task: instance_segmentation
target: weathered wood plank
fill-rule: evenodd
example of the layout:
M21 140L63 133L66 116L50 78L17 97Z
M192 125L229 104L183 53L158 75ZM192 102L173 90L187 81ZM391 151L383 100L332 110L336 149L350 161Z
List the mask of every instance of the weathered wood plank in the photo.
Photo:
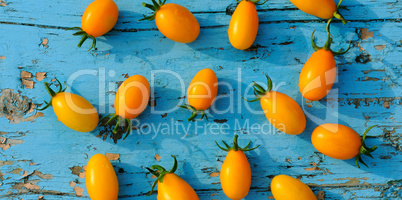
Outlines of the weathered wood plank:
M79 39L63 28L79 25L82 10L90 1L41 2L8 0L5 7L0 7L0 95L15 93L14 98L19 93L28 98L15 102L17 110L28 113L24 115L13 114L13 125L3 116L10 113L5 110L0 114L1 157L0 162L0 197L12 199L20 198L33 199L43 196L47 199L76 199L89 198L85 188L84 167L90 156L96 153L111 153L120 155L118 160L112 161L119 178L121 199L147 199L156 197L145 197L153 181L143 168L156 163L170 167L172 163L170 154L178 155L179 165L178 173L195 188L201 199L227 199L221 190L217 173L226 154L218 150L213 141L218 140L231 140L233 133L243 134L240 143L251 140L254 145L261 144L261 148L247 154L253 170L253 184L248 199L266 199L271 197L269 184L273 176L282 173L301 178L303 182L308 183L316 194L320 191L325 192L326 199L397 199L401 197L401 135L402 131L401 82L401 4L398 0L380 1L344 1L351 10L343 13L351 22L344 26L336 22L332 30L335 39L333 48L345 48L348 41L352 41L352 48L348 53L337 58L338 66L338 80L327 99L315 103L303 100L296 86L300 70L312 52L309 39L312 30L316 29L317 44L325 43L324 22L295 9L287 0L272 0L267 4L259 7L261 24L255 47L250 51L240 51L233 49L228 41L226 31L230 16L225 13L231 1L175 1L193 10L203 28L198 39L192 44L178 44L168 40L156 30L153 22L136 22L147 10L129 1L116 1L122 10L120 20L114 31L99 39L98 50L87 52L88 43L80 49L75 46ZM152 81L154 95L152 101L155 106L146 110L139 118L138 127L129 138L116 144L108 137L105 141L98 137L99 130L89 133L77 133L63 126L51 110L43 111L43 115L37 112L29 112L29 103L39 104L49 98L42 83L56 77L63 81L78 75L69 86L73 92L83 96L96 105L101 113L113 112L112 103L118 82L123 81L126 75L142 74ZM299 136L280 134L270 126L262 113L252 113L248 108L258 111L261 107L258 103L247 105L239 97L245 94L248 84L255 80L262 81L267 72L277 84L282 83L279 90L294 98L303 108L309 119L305 132ZM365 159L370 168L355 168L353 160L341 161L326 157L316 152L310 141L310 134L316 125L325 122L335 122L347 124L361 134L368 126L379 124L369 134L375 137L368 139L367 144L380 146L374 154L375 159ZM206 67L214 68L220 81L229 84L218 89L223 98L216 102L216 107L222 110L233 106L233 111L225 114L214 113L211 121L186 122L189 113L182 110L166 111L184 102L181 82L173 74L180 76L185 87L197 71ZM264 129L256 131L246 127L251 124L264 125ZM168 125L175 128L167 133L162 131L163 126ZM226 126L230 127L221 132L213 126ZM47 72L47 77L42 80L37 72ZM154 158L156 154L162 156L159 162ZM170 74L155 70L170 70ZM34 82L33 89L26 88ZM232 106L229 98L233 97Z

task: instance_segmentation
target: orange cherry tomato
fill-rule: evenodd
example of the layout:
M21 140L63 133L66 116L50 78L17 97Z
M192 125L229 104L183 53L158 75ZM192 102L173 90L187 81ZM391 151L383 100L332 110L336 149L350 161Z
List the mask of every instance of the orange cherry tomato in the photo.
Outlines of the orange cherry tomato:
M242 199L247 196L251 185L251 170L250 165L247 158L244 153L244 151L249 151L258 148L259 146L253 148L249 148L249 143L245 148L240 148L237 143L238 135L235 135L233 147L229 147L224 141L226 148L221 147L218 143L216 143L220 149L228 152L220 171L220 179L222 188L226 196L233 200L238 200Z
M335 0L290 0L292 4L293 4L298 8L304 12L324 19L328 19L332 17L333 17L333 13L337 11L337 6L334 1Z
M113 167L110 162L108 158L102 154L97 154L92 156L87 165L86 172L86 187L91 200L117 200L118 196L119 186L117 177Z
M200 112L202 115L201 120L203 117L207 117L204 111L208 109L212 105L216 98L218 90L218 80L216 75L214 71L210 69L206 68L201 70L195 75L190 84L187 93L188 104L180 107L188 109L193 112L192 116L187 120L190 121L196 117Z
M285 175L276 175L271 182L271 191L275 199L276 200L316 200L317 198L308 186L299 180L289 176Z
M150 86L148 80L144 77L140 75L134 75L125 80L120 86L116 93L115 102L114 106L116 114L123 118L132 119L136 118L138 115L144 111L148 104L149 99L150 95Z
M328 94L332 87L335 81L336 77L336 65L334 57L331 51L329 50L320 49L312 54L303 67L299 77L299 89L304 98L314 101L319 100L323 98Z
M51 106L52 106L55 113L58 118L63 124L72 129L79 132L90 132L96 128L99 120L99 117L97 111L92 104L82 97L78 95L70 93L64 91L60 82L56 79L59 84L59 90L57 93L50 89L49 84L45 81L45 87L51 96L52 98L50 102L51 103L45 102L47 105L43 108L37 110L43 110Z
M271 91L272 87L272 83L271 79L267 75L268 85L268 89L266 90L259 85L257 83L253 82L255 93L257 98L248 102L260 100L261 106L264 112L266 117L273 126L279 130L283 132L288 134L295 135L299 134L303 132L306 126L306 118L303 111L296 101L291 98L285 94L275 91Z
M194 41L198 36L200 32L200 26L197 20L193 14L186 8L180 5L172 3L165 4L165 0L163 2L157 1L159 2L153 1L153 5L143 3L143 6L147 7L154 10L154 14L140 20L155 20L156 25L161 33L168 38L174 41L182 43L190 43Z
M177 168L177 160L173 155L174 160L174 164L173 168L169 171L167 171L162 167L158 165L155 165L150 168L147 168L151 173L157 177L157 179L154 183L151 190L150 195L151 195L156 184L158 184L158 192L157 199L160 200L198 200L199 198L193 188L184 180L174 173Z
M82 17L81 24L83 28L75 27L71 29L76 29L80 30L73 35L82 35L82 39L78 45L79 48L84 43L87 38L91 38L93 41L92 45L90 49L95 48L96 44L96 40L95 38L103 35L110 31L114 27L117 22L119 14L118 8L116 4L113 0L95 0L87 7Z
M377 147L367 148L364 142L367 132L373 128L374 126L368 128L363 135L363 141L358 133L357 133L352 129L346 126L338 124L328 123L319 126L314 130L311 136L311 140L314 147L320 152L330 157L343 160L350 159L356 157L356 164L359 168L357 161L359 161L367 166L361 159L360 154L364 154L371 157L371 152L377 149Z
M249 48L254 42L256 38L258 30L259 24L259 20L256 8L255 3L259 1L242 0L237 7L232 15L228 30L229 40L233 47L242 50Z
M309 100L315 101L324 98L328 94L332 87L335 81L336 77L336 65L334 55L340 55L345 53L350 49L350 44L348 49L342 52L333 52L330 48L331 43L332 39L328 32L328 39L324 47L320 47L316 46L314 42L313 32L311 38L312 44L315 51L312 55L307 61L303 67L301 72L299 76L299 89L303 97Z
M105 118L111 117L105 124L105 125L111 122L117 118L117 122L113 130L114 135L118 132L120 125L127 126L121 129L126 131L126 136L122 139L124 139L131 133L132 127L131 120L135 118L145 110L148 104L149 99L150 95L150 86L148 80L144 77L140 75L133 75L125 80L118 89L116 93L114 105L115 113L105 116L101 121ZM125 123L121 124L123 120Z

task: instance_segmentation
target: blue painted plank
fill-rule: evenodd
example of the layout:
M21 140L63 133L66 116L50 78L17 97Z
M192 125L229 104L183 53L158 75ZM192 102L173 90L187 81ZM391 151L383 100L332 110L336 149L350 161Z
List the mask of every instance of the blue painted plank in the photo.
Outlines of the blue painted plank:
M153 87L153 102L156 106L150 107L134 122L137 128L129 138L116 144L108 137L105 141L98 137L99 129L89 133L77 133L62 125L51 110L43 111L43 118L38 112L30 112L22 117L34 116L25 120L15 117L11 124L2 111L0 119L1 158L0 163L0 197L12 199L36 199L40 196L50 199L89 199L85 188L84 167L91 156L97 153L111 153L119 155L119 160L112 161L118 176L120 187L119 199L148 199L156 197L145 197L153 181L143 168L156 163L169 167L172 163L170 154L178 155L179 165L178 174L195 188L201 199L227 199L220 188L219 179L215 173L219 172L225 153L218 150L213 141L218 140L231 140L233 133L244 134L239 141L243 144L251 140L253 145L262 144L261 148L247 154L252 167L253 177L252 189L246 199L271 199L269 184L275 174L289 174L310 185L315 193L324 192L327 199L396 199L401 196L401 112L401 29L400 18L402 5L397 1L344 1L351 10L343 13L351 22L344 26L335 22L332 32L335 39L333 48L345 48L348 41L352 41L352 49L346 54L336 58L338 67L338 80L328 98L315 103L303 100L297 88L298 75L303 65L312 53L309 40L312 30L316 29L317 44L325 43L324 22L295 9L287 0L274 0L263 6L259 6L261 23L255 48L251 51L238 51L231 47L226 32L230 16L226 14L226 9L233 1L176 1L194 11L203 28L198 39L190 44L179 44L166 39L156 30L153 22L136 22L147 10L129 1L116 1L122 12L115 30L100 38L97 50L88 52L89 43L80 49L75 46L79 39L63 28L79 25L81 12L90 1L39 2L8 0L5 7L0 7L0 95L9 94L11 89L17 99L19 93L37 105L49 98L43 86L43 81L51 81L54 77L69 81L70 91L82 95L96 106L101 114L113 112L114 93L119 82L124 80L126 75L142 74L150 80ZM308 117L308 127L299 137L282 134L271 127L262 113L250 112L261 110L258 103L246 105L240 96L245 95L249 82L263 80L263 73L269 73L276 84L283 83L278 89L294 98L302 107ZM369 146L376 145L380 147L374 154L375 159L366 159L369 168L355 168L353 160L341 161L324 156L316 152L310 141L310 134L317 125L325 122L335 122L348 125L361 134L368 126L379 124L378 128L373 129L370 134L374 136L367 141ZM214 68L220 82L229 84L219 88L220 98L214 105L221 110L232 107L229 113L211 113L217 121L189 123L185 121L189 113L176 109L176 105L184 103L185 89L196 72L205 67ZM28 89L21 81L22 71L33 73L33 78L25 78L36 83L33 89ZM47 72L47 77L42 81L36 80L36 72ZM262 130L252 131L246 124L264 125ZM161 131L164 125L174 126L179 125L168 133ZM16 103L17 108L24 111L20 104L28 102L23 100ZM162 157L159 162L154 158L157 153ZM221 126L223 130L219 132L213 126ZM165 74L157 70L169 70Z

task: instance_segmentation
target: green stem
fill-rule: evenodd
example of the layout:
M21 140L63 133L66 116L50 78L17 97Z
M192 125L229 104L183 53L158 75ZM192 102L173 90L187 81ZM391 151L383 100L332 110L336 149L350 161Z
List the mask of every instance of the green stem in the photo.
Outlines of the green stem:
M248 100L243 97L241 98L244 100L248 102L254 102L260 100L263 96L271 91L273 86L271 78L266 74L265 75L267 79L267 89L265 89L260 85L253 81L252 85L253 87L254 93L256 97L255 99L249 100Z
M153 14L149 16L144 15L144 18L143 18L138 21L147 20L151 21L155 19L155 16L159 9L165 4L166 0L165 0L162 2L159 0L158 1L157 3L155 0L152 0L152 3L153 5L145 3L144 1L142 4L142 6L150 9L153 11Z
M333 13L333 17L334 17L342 21L342 22L344 26L347 22L344 18L339 12L339 9L345 9L345 6L342 6L341 8L341 4L343 0L340 0L338 4L337 5L336 11Z
M48 82L44 82L44 84L45 88L51 97L51 99L48 104L45 100L46 105L44 106L46 107L35 109L40 111L44 110L52 105L52 101L53 97L55 97L58 93L63 92L64 92L65 88L63 90L62 85L58 79L56 77L56 80L59 85L59 90L56 92L50 88L50 86ZM65 87L67 87L66 85Z
M236 134L235 134L232 147L229 146L226 142L222 141L222 142L225 146L226 148L221 147L215 140L216 145L222 150L225 151L231 151L229 150L238 151L238 150L245 151L250 151L255 149L259 147L261 145L257 145L257 146L253 148L249 148L251 141L249 141L249 142L245 147L241 148L238 144L238 137L240 137Z
M80 47L81 47L84 42L85 42L88 37L88 35L86 34L84 34L81 39L77 46Z
M151 172L151 173L157 177L157 178L153 184L150 192L147 196L153 195L152 194L155 187L158 182L163 183L163 179L166 174L171 173L175 173L177 169L178 164L177 161L176 157L173 155L170 156L174 158L174 163L172 168L168 171L166 171L166 169L159 165L154 165L149 168L146 167L147 170Z
M365 155L371 158L373 158L372 154L371 153L375 151L378 147L376 146L374 146L370 148L367 147L365 143L366 136L369 131L373 128L377 126L378 125L374 125L370 127L363 133L362 140L362 146L360 148L359 154L356 156L355 161L357 167L360 168L359 163L359 162L368 167L368 165L363 161L362 156L363 155Z

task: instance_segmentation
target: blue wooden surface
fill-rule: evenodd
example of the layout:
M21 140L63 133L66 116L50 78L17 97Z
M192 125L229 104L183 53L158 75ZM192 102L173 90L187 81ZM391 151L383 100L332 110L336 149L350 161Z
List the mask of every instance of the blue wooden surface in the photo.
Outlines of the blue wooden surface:
M325 42L325 22L298 10L287 0L271 0L259 7L260 29L252 51L239 51L230 46L226 32L235 1L189 0L169 1L181 4L193 12L201 25L200 37L192 44L179 44L163 37L153 22L137 22L148 11L140 5L141 1L117 0L120 11L119 21L113 31L98 39L97 50L88 52L89 42L81 48L76 47L79 38L73 36L66 28L80 25L81 15L91 0L77 1L68 0L62 1L42 0L36 1L2 0L0 4L0 107L4 108L0 114L0 182L0 197L6 199L74 199L89 199L85 186L84 167L92 155L98 153L111 153L116 160L111 161L118 175L120 188L119 199L156 199L144 196L150 189L153 180L144 168L156 163L169 167L173 164L169 154L177 155L179 162L178 174L194 187L201 199L227 199L220 188L218 175L225 153L215 146L214 140L231 140L234 133L241 134L240 143L245 143L250 140L261 148L247 154L252 167L253 176L252 187L246 199L273 199L268 185L274 175L285 174L300 178L310 186L319 199L334 199L398 199L402 197L401 138L402 127L401 102L402 43L401 32L402 3L398 0L375 1L351 0L342 3L351 10L341 12L350 22L343 27L339 21L333 24L334 48L345 48L348 41L352 41L352 48L347 54L337 57L338 75L337 82L327 98L317 102L305 101L300 94L297 85L300 70L313 51L310 46L309 35L316 28L317 43L321 45ZM42 83L56 77L61 80L69 80L69 91L82 95L95 105L101 114L113 112L112 104L118 83L124 80L126 75L142 74L150 80L153 92L152 105L138 118L140 126L126 140L115 143L109 138L100 138L98 129L90 133L80 133L72 131L60 123L51 109L41 112L29 111L29 103L40 104L49 97ZM253 80L264 81L263 73L268 73L276 84L282 83L279 90L294 98L302 107L308 118L306 131L297 136L281 134L273 130L262 113L255 114L249 110L259 111L261 106L257 103L247 105L239 97L245 93L247 87ZM316 151L310 141L310 135L316 126L325 122L334 122L348 125L361 134L368 126L379 124L369 134L375 137L367 140L367 145L378 145L379 149L373 154L376 159L365 159L370 168L356 168L353 160L340 161L324 156ZM213 113L210 121L187 122L188 112L181 110L166 111L183 102L182 82L186 87L196 72L206 67L214 69L220 82L229 83L219 88L218 94L221 98L215 104L218 109L234 108L227 113ZM248 124L266 125L264 131L255 131L243 126ZM151 129L164 124L173 124L173 129L166 132ZM223 126L222 132L217 133L209 127ZM38 72L47 72L47 77L42 81ZM158 162L155 158L156 154L162 157ZM183 128L190 128L187 134Z

